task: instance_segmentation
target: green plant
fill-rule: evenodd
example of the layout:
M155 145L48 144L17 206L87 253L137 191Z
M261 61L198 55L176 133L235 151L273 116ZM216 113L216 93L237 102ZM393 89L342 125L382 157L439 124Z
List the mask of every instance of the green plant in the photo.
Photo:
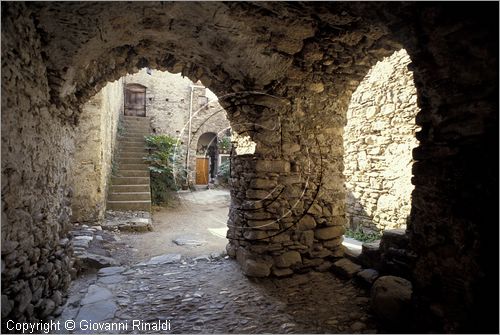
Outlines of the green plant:
M232 145L230 136L225 136L218 139L218 148L220 153L229 153L231 146Z
M378 233L368 233L358 228L354 230L350 229L346 229L345 236L348 237L353 238L359 241L366 242L373 242L380 239L382 234Z
M179 179L186 173L180 168L182 163L180 159L178 148L178 143L176 139L167 135L150 135L145 137L146 146L149 151L149 155L144 159L149 163L149 167L151 179L151 192L153 204L161 204L167 202L170 191L177 190L180 184Z
M120 137L121 136L123 135L125 131L122 120L120 119L118 120L117 129L117 133Z
M221 183L226 184L228 183L230 175L230 160L228 159L226 160L220 164L217 174Z

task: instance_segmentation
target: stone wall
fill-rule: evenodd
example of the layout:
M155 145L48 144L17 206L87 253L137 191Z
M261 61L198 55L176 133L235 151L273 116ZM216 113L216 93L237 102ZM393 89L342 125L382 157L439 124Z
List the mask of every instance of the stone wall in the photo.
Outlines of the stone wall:
M2 262L2 315L19 320L39 318L53 310L69 277L68 250L58 242L68 228L71 194L67 176L71 168L72 132L78 116L78 108L109 82L147 66L184 75L209 87L218 95L244 91L254 93L222 101L222 106L240 106L226 111L234 129L244 136L243 124L254 124L246 132L256 144L254 156L234 156L232 202L229 225L231 246L246 273L283 275L312 268L328 269L328 258L342 255L340 240L345 222L345 192L342 137L350 96L371 67L379 60L404 47L411 56L420 109L415 122L423 128L415 135L421 144L414 150L412 208L408 227L409 247L418 255L412 277L419 316L438 321L422 331L476 332L480 330L498 331L498 298L498 195L498 3L485 3L450 7L439 3L395 2L390 4L373 2L308 3L268 2L30 2L24 3L2 2ZM266 198L274 184L281 185L274 197ZM269 94L286 101L276 105Z
M405 50L400 50L376 64L369 72L353 94L347 113L347 124L344 130L344 173L346 180L346 213L349 227L353 229L360 228L376 231L397 228L405 228L411 207L411 194L413 187L411 180L412 151L418 144L415 135L417 128L415 118L419 110L417 104L417 94L413 81L413 74L407 69L410 59Z
M190 100L190 93L189 86L193 84L189 79L178 74L172 74L164 71L148 70L144 68L137 73L128 75L124 77L124 85L136 83L146 86L146 115L150 117L151 122L152 132L156 134L165 134L176 137L181 135L186 124Z
M112 163L114 156L118 125L120 118L123 114L124 102L123 80L121 79L107 85L84 105L75 134L75 150L71 181L74 192L72 204L72 222L97 222L103 219L106 205L106 198L109 180L112 170Z
M2 2L2 92L1 99L2 115L1 121L2 157L2 212L1 223L2 283L1 300L2 334L5 330L4 325L8 320L23 321L45 318L57 309L70 282L71 252L66 235L70 227L69 221L72 190L68 182L68 174L71 170L71 156L75 149L72 134L77 113L74 109L51 104L46 70L39 37L24 3L18 3L5 6Z

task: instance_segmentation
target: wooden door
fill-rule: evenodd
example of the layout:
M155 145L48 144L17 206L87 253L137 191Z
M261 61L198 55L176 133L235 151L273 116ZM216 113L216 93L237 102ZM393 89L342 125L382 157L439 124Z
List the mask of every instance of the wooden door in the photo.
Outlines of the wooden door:
M207 185L208 183L209 169L209 159L207 158L197 158L196 161L196 184L199 185Z
M125 92L125 105L124 114L128 116L142 116L142 117L146 116L146 87L138 84L127 84Z

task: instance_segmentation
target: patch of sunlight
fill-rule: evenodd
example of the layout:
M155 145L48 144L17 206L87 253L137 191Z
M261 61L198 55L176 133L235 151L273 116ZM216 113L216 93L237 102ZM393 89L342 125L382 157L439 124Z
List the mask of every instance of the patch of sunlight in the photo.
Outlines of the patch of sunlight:
M224 228L208 228L208 230L212 235L223 238L226 238L226 234L228 229L227 227L222 227Z
M362 242L352 238L346 237L344 235L344 239L342 243L346 248L362 251Z

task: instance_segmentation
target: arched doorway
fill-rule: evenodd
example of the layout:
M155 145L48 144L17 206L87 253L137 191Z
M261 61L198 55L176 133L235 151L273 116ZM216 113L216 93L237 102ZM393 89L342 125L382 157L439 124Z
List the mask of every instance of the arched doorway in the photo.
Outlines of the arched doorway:
M201 135L198 140L197 144L196 155L196 172L195 185L206 185L216 177L217 165L218 161L217 159L218 155L217 151L217 134L209 132Z

